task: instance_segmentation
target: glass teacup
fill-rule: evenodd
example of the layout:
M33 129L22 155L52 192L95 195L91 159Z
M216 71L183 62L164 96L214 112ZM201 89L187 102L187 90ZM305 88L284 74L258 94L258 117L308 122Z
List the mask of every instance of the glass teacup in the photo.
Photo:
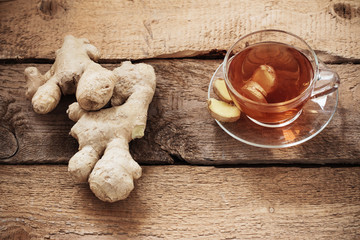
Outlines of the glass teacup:
M320 97L333 92L338 89L340 81L337 73L326 67L323 63L319 61L315 53L305 41L296 35L280 30L263 30L248 34L240 38L227 52L222 65L226 86L233 101L249 119L259 125L267 127L280 127L285 126L295 121L301 114L303 107L309 99Z

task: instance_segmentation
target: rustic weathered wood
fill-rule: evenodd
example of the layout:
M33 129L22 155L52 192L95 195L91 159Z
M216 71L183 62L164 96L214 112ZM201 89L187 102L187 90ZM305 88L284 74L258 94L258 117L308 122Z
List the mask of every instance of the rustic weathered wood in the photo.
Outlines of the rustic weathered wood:
M144 139L135 140L131 144L132 154L136 160L142 163L173 163L175 159L182 159L190 163L200 164L269 163L360 163L360 130L359 126L360 112L358 107L360 103L360 89L359 85L360 65L330 65L341 77L340 97L339 106L334 118L324 131L310 141L298 146L285 149L263 149L249 146L233 139L221 130L207 112L205 101L207 97L207 89L209 81L213 72L221 61L217 60L185 60L153 60L145 62L154 66L157 76L157 89L149 110L149 120ZM65 112L69 104L76 99L72 96L64 97L61 103L52 113L45 115L39 115L33 112L30 102L24 98L25 84L23 72L27 64L0 66L0 120L1 126L16 134L19 144L19 151L12 157L0 162L15 163L53 163L57 162L66 163L71 156L77 151L78 144L68 133L73 123L67 117ZM2 130L0 140L0 156L11 154L16 148L12 133ZM38 64L39 69L44 72L51 67L46 64ZM116 65L103 65L112 70Z
M266 239L356 239L360 234L360 131L359 121L360 85L360 44L360 2L356 0L310 0L246 1L216 0L212 1L176 0L163 1L143 0L124 1L16 0L0 1L0 63L0 123L0 239ZM66 96L52 113L45 115L34 114L29 100L24 98L25 88L23 70L32 64L7 65L17 59L26 61L47 62L54 59L55 52L61 45L66 34L88 38L103 53L101 63L116 63L124 59L173 58L193 56L222 55L236 39L247 33L264 28L276 28L290 31L304 38L327 63L339 73L341 80L339 107L332 122L322 133L303 145L285 149L262 149L248 146L233 139L221 130L207 112L205 102L209 79L222 60L179 59L175 60L147 60L156 70L158 84L155 96L149 110L149 120L144 138L131 142L131 152L135 159L142 164L172 164L176 161L207 165L224 164L291 163L312 164L341 163L356 164L351 167L296 167L292 165L285 167L261 166L233 167L187 166L183 165L143 166L143 175L135 184L135 189L126 200L111 204L102 202L93 195L87 184L74 185L67 171L66 162L77 150L78 144L68 133L73 124L67 117L65 112L69 104L76 100L73 96ZM50 68L50 64L34 64L44 72ZM18 164L51 163L51 165L7 165L2 163ZM111 70L116 65L104 64Z
M74 185L69 177L66 167L57 165L9 166L2 165L0 169L0 239L27 239L31 237L38 239L68 239L73 238L98 239L253 239L356 239L360 233L360 167L342 168L228 168L181 166L143 166L144 174L136 183L135 189L126 200L111 204L102 202L93 195L87 185Z
M139 59L159 57L176 57L191 56L208 53L213 50L219 51L228 49L235 40L244 34L257 30L268 28L275 28L290 31L304 38L316 50L327 53L335 57L360 60L360 16L359 12L360 2L356 0L343 1L339 0L331 1L326 0L316 1L310 0L302 1L300 8L297 0L290 0L269 1L265 0L247 1L218 0L214 1L173 0L169 1L112 1L100 2L95 0L89 1L46 0L38 1L18 0L16 1L0 1L0 14L1 18L0 31L0 59L17 58L53 58L55 50L61 46L64 35L69 34L88 38L101 50L104 59Z

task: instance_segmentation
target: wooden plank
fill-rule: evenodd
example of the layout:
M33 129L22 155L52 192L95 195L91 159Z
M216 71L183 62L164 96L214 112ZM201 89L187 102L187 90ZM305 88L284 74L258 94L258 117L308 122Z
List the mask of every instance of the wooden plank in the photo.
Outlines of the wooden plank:
M66 166L52 165L39 165L7 166L3 165L0 169L0 239L26 239L30 238L61 239L78 238L93 239L248 239L356 239L360 233L360 167L346 168L228 168L181 166L146 166L142 177L136 183L135 189L126 200L111 204L102 202L93 195L86 184L80 185L73 184L67 172Z
M358 106L360 102L360 90L358 77L360 73L360 65L330 65L341 77L340 97L338 109L333 119L323 132L311 140L301 145L284 149L263 149L247 145L237 141L225 134L209 115L206 107L207 89L209 81L213 72L221 62L220 60L207 60L185 59L183 60L157 60L145 61L154 67L157 75L157 88L153 101L150 106L148 124L144 138L136 140L131 143L131 148L134 158L141 163L172 163L176 160L183 160L193 164L288 163L322 164L329 163L360 163L360 130L358 122L360 115L360 109L353 106ZM46 115L39 115L33 112L30 102L24 98L25 86L23 71L28 64L0 66L0 124L5 128L1 131L0 144L0 151L2 157L8 155L9 159L2 159L1 162L14 163L66 163L77 150L78 144L68 133L73 125L65 113L68 105L75 100L73 96L65 97L55 111ZM10 157L16 147L13 135L5 130L15 133L19 146L19 150L14 156ZM44 72L51 66L46 64L38 64L39 69ZM116 65L104 65L112 70Z
M238 1L225 0L207 1L179 0L163 1L119 1L121 0L101 2L95 0L81 1L47 0L38 1L16 0L12 1L0 1L0 59L46 58L53 59L55 50L60 47L66 34L89 38L101 51L104 59L139 59L161 57L182 57L208 53L213 50L217 52L228 49L240 36L257 30L273 28L290 31L302 37L316 50L330 55L335 58L360 59L360 16L359 12L360 2L356 0L349 0L345 2L340 0L331 1L325 0L318 1L308 0L302 1L301 8L297 0L286 0L272 1L262 0L248 1L244 0Z

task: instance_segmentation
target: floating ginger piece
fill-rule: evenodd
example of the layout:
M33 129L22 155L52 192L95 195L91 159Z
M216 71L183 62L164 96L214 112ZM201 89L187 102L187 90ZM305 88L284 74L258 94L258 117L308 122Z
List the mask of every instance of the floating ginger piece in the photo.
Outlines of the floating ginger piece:
M208 108L209 111L212 117L221 122L233 122L237 121L240 117L241 112L240 111L237 107L231 104L212 98L211 98L207 100Z
M271 92L273 87L275 84L276 77L275 72L275 71L271 66L267 65L260 65L255 71L251 77L252 81L259 83L264 90L267 94Z
M242 92L241 91L242 95L251 100L262 103L267 103L266 98L265 98L267 95L266 91L256 82L252 81L249 81L241 88Z
M222 100L228 103L231 103L232 101L232 100L227 89L226 84L224 79L220 78L216 79L215 80L213 86L214 93Z
M275 86L276 77L274 69L270 66L266 65L260 65L254 72L252 76L248 81L241 89L241 93L246 97L254 101L262 103L267 103L266 96L272 91L274 84Z

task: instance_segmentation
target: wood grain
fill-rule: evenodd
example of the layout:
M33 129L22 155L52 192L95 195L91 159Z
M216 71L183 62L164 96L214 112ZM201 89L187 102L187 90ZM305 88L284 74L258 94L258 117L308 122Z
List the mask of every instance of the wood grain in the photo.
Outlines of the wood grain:
M135 159L141 163L174 163L174 159L196 164L234 164L245 163L249 164L268 163L313 163L317 164L334 163L360 163L360 130L358 122L360 111L357 107L360 103L360 90L358 77L360 73L360 65L330 65L341 77L340 97L338 109L333 119L323 132L311 140L299 146L283 149L263 149L247 145L237 141L225 134L209 115L206 108L207 89L209 81L213 72L221 61L217 60L207 60L185 59L183 60L153 60L145 62L154 66L157 76L157 89L149 110L148 124L144 138L136 140L131 143L131 150ZM0 66L0 122L2 126L14 133L18 141L19 149L14 156L0 161L8 163L66 163L77 150L78 145L76 141L68 135L73 122L68 119L66 113L67 106L76 99L72 96L63 97L61 104L52 113L45 115L39 115L33 112L30 102L24 97L25 87L23 72L27 64ZM12 134L1 131L0 148L1 156L11 154L16 148ZM44 72L51 66L46 64L38 64L39 69ZM112 70L116 65L103 65Z
M143 166L144 174L136 183L135 189L126 200L111 204L102 202L93 195L87 185L74 185L68 175L66 166L53 165L13 166L4 166L0 168L0 239L26 239L31 238L62 239L189 239L356 239L360 233L360 167L344 168L229 168L178 166Z
M89 38L101 51L104 59L133 59L179 57L200 55L214 51L218 53L229 48L240 36L257 30L273 28L280 29L292 32L304 38L315 50L328 54L332 58L360 59L360 16L359 12L360 4L357 0L314 1L310 0L302 1L301 8L297 0L282 0L274 1L260 0L248 1L244 0L238 1L225 0L207 1L182 0L160 1L138 1L98 1L94 0L84 1L49 0L36 1L20 0L12 1L0 1L0 59L46 58L50 59L54 58L54 53L61 45L66 34Z

